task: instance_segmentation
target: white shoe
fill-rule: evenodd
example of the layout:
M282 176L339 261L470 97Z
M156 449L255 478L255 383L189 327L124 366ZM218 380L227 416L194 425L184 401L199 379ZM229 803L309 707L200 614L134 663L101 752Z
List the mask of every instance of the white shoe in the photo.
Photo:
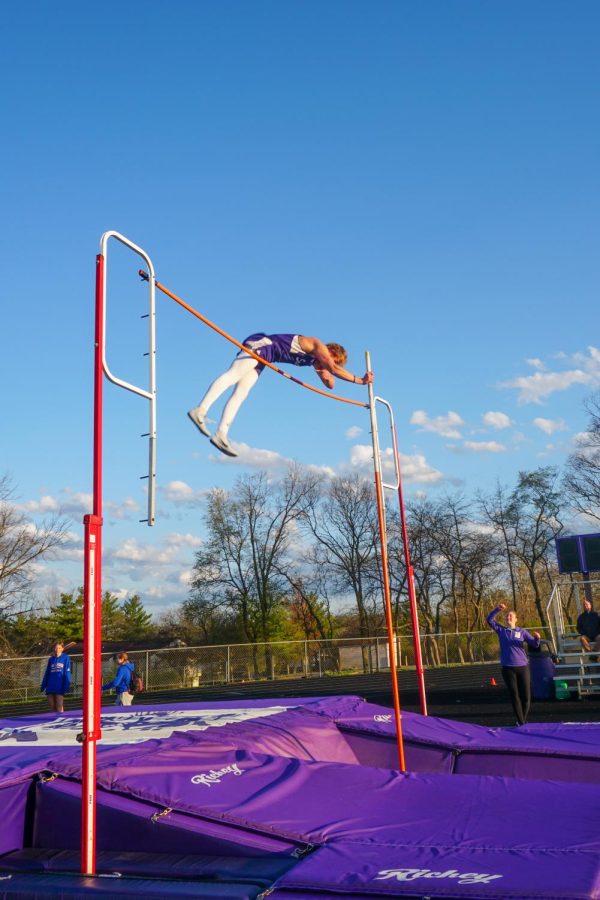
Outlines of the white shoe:
M210 442L218 449L225 454L231 457L236 457L239 455L233 449L226 439L222 437L216 434L210 438Z
M189 411L187 414L190 419L193 423L201 432L201 433L206 436L210 438L211 434L206 424L206 420L204 416L198 412L198 408L196 407Z

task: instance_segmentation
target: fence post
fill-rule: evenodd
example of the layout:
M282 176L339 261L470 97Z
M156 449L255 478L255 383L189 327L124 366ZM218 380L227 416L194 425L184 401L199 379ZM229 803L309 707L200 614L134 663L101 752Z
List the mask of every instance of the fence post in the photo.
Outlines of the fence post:
M309 673L308 649L308 642L305 638L304 643L304 661L303 659L304 671L305 677L308 677Z
M230 645L227 645L226 664L226 683L230 683L231 679L230 674Z
M149 652L150 651L146 650L145 673L145 690L149 690Z
M447 635L444 631L444 641L445 649L446 665L450 664L449 663L448 652Z

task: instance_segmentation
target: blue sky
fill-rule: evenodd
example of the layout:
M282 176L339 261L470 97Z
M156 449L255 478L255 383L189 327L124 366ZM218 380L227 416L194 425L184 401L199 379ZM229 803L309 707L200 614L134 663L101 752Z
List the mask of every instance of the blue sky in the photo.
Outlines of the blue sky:
M0 329L0 471L12 474L22 508L33 517L60 509L71 517L72 540L60 559L39 569L39 591L69 589L81 583L81 521L91 490L94 259L104 230L117 230L147 249L160 281L239 339L256 330L305 333L346 344L351 371L364 372L364 350L370 350L378 393L393 403L408 494L491 488L497 479L511 485L520 469L562 463L587 422L582 400L600 384L600 340L596 328L600 272L597 249L600 220L599 158L600 10L594 2L335 2L210 2L48 3L26 1L3 11L1 190L2 322ZM266 372L236 419L230 437L245 446L238 462L227 461L196 433L184 414L232 357L230 346L159 294L157 316L159 522L153 530L137 523L144 515L146 402L105 384L105 586L123 595L138 590L153 611L181 600L202 530L203 496L214 485L231 486L237 475L264 466L276 473L290 458L334 472L370 471L367 412L320 398ZM135 277L138 262L113 244L109 289L109 359L115 372L130 381L145 379L144 289ZM363 390L346 385L339 392L361 398Z

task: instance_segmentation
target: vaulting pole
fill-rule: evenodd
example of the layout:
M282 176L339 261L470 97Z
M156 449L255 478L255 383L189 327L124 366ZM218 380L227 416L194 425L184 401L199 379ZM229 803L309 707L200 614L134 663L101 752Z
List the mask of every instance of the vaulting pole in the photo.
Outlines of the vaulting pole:
M375 483L378 519L380 537L382 577L383 581L384 603L388 640L393 701L400 772L406 772L403 741L399 689L397 676L396 657L396 642L393 621L390 584L385 505L385 499L381 469L381 461L374 392L372 384L368 384L368 388L373 454ZM371 372L370 354L366 352L366 370Z
M263 366L269 368L291 381L313 392L334 400L340 401L348 404L366 408L369 405L363 402L339 396L306 383L284 371L274 364L264 359L215 324L155 279L154 280L155 287L203 323L212 329L250 357L254 358ZM150 275L140 268L139 274L143 281L150 281Z

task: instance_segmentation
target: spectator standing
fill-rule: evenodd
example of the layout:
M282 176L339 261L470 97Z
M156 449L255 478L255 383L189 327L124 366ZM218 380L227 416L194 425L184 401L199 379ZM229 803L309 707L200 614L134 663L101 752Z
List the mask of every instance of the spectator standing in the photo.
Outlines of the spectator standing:
M577 631L580 636L580 640L583 650L588 653L600 650L600 616L593 608L591 603L587 598L583 602L584 608L577 620Z
M129 662L128 653L123 652L116 654L115 659L118 666L116 674L112 681L102 686L102 692L114 689L116 693L115 705L131 705L133 700L133 694L129 691L134 670L134 664Z
M533 647L537 648L540 644L540 636L538 632L531 634L525 629L517 627L517 614L513 609L506 613L507 626L500 625L496 620L497 615L506 609L506 604L501 604L490 612L487 618L488 625L497 633L500 644L500 649L502 672L503 679L508 689L512 706L517 719L517 724L522 725L526 723L531 702L531 681L528 657L523 646L524 642Z
M39 690L46 693L49 703L50 710L61 714L64 710L64 695L68 692L71 682L71 659L65 651L64 641L57 641L54 646L52 655L48 660L45 672Z

